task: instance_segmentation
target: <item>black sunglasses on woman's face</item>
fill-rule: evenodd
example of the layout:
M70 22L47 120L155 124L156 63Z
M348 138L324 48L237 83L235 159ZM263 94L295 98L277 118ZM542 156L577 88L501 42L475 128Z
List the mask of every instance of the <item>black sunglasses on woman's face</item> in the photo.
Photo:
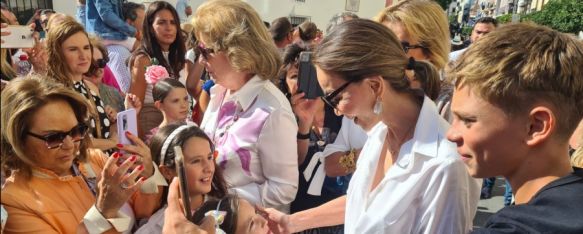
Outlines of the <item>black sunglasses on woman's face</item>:
M103 59L99 59L95 60L95 64L97 68L105 68L105 66L106 66L108 62L107 60L102 58Z
M335 98L343 91L351 84L355 82L359 81L359 79L351 79L337 89L330 93L320 98L326 103L326 104L335 109L337 108L337 104L338 105L340 100Z
M195 49L198 54L202 55L205 60L209 60L208 59L209 54L214 53L216 52L214 50L210 48L206 48L203 44L199 44Z
M70 136L73 142L78 142L82 140L85 136L88 130L88 126L83 123L79 123L77 126L73 127L70 131L66 132L55 132L49 133L45 135L39 135L31 132L27 132L27 134L44 141L48 149L53 149L61 147L65 138L68 136Z

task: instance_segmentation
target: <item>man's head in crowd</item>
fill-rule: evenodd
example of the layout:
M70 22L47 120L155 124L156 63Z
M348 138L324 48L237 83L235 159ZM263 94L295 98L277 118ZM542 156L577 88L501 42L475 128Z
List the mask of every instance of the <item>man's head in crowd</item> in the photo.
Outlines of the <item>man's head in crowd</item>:
M474 43L482 37L487 34L495 30L498 25L498 24L497 20L491 17L483 17L476 21L476 22L472 31L471 38L471 42Z
M462 56L448 71L448 77L455 85L451 108L455 118L451 128L448 133L448 139L458 144L459 153L465 161L472 176L483 178L503 175L513 183L513 179L523 180L530 175L548 175L554 172L570 170L568 155L568 140L583 116L583 51L583 44L573 37L542 26L522 23L504 26L485 36L468 49Z
M269 28L269 30L275 43L278 48L283 48L288 45L292 43L293 35L293 27L287 17L281 17L272 21L271 25Z
M141 31L145 16L145 7L143 4L139 4L132 2L127 2L123 4L123 11L124 19L128 24L139 30Z
M47 25L49 20L52 15L56 13L54 10L48 9L46 9L42 11L40 15L41 24L42 24L44 30L46 31Z

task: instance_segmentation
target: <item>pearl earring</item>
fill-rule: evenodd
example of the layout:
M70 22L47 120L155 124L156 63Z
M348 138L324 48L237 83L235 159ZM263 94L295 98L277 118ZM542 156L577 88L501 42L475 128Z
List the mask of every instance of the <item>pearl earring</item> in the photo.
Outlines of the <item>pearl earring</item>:
M381 97L377 97L375 104L373 108L373 113L377 115L379 115L382 111L382 102L380 98Z

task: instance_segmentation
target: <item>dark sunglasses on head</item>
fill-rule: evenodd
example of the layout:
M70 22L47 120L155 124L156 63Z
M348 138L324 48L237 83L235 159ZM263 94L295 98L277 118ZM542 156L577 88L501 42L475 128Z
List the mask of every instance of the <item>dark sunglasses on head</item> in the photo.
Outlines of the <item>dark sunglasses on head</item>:
M78 142L82 140L85 136L88 130L88 126L83 123L79 123L77 126L73 127L70 131L66 132L55 132L44 135L39 135L31 132L27 132L27 134L39 139L44 140L46 145L48 149L53 149L61 147L65 138L68 136L70 136L73 142Z
M196 45L196 52L200 55L202 55L205 60L209 60L208 59L209 54L214 53L216 52L212 49L210 48L206 48L202 43L200 45L199 43L197 47Z
M411 49L423 48L421 49L426 49L428 48L420 44L416 44L412 45L408 42L402 41L401 44L405 53L409 53L407 52Z
M320 98L326 103L326 104L335 109L337 108L337 104L338 105L340 100L335 98L351 84L360 80L361 79L351 79L337 89L330 93Z

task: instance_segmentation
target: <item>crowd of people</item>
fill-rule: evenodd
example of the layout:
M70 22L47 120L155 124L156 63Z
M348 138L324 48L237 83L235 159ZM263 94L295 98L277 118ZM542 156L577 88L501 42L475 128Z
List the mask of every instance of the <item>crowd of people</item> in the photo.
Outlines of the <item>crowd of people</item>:
M285 16L266 23L248 2L237 0L211 0L192 10L187 1L179 0L176 7L165 1L153 1L145 5L119 0L79 0L76 17L49 10L38 11L31 21L43 26L32 48L1 48L1 111L2 233L513 233L583 233L583 55L583 40L545 27L528 23L500 25L492 18L477 19L468 48L452 52L447 16L438 3L427 0L405 0L383 9L372 19L364 19L353 13L340 12L332 17L324 32L310 21L293 26ZM496 176L506 179L505 208L492 215L483 227L473 226L479 200L490 198ZM135 109L137 132L118 131L117 113ZM2 8L2 37L11 34L9 24L18 24L13 14ZM313 98L300 84L314 78L323 95ZM26 75L15 72L20 54L30 57L31 68ZM307 56L316 76L303 71ZM179 182L180 167L188 180ZM120 138L130 139L130 144L121 143Z

